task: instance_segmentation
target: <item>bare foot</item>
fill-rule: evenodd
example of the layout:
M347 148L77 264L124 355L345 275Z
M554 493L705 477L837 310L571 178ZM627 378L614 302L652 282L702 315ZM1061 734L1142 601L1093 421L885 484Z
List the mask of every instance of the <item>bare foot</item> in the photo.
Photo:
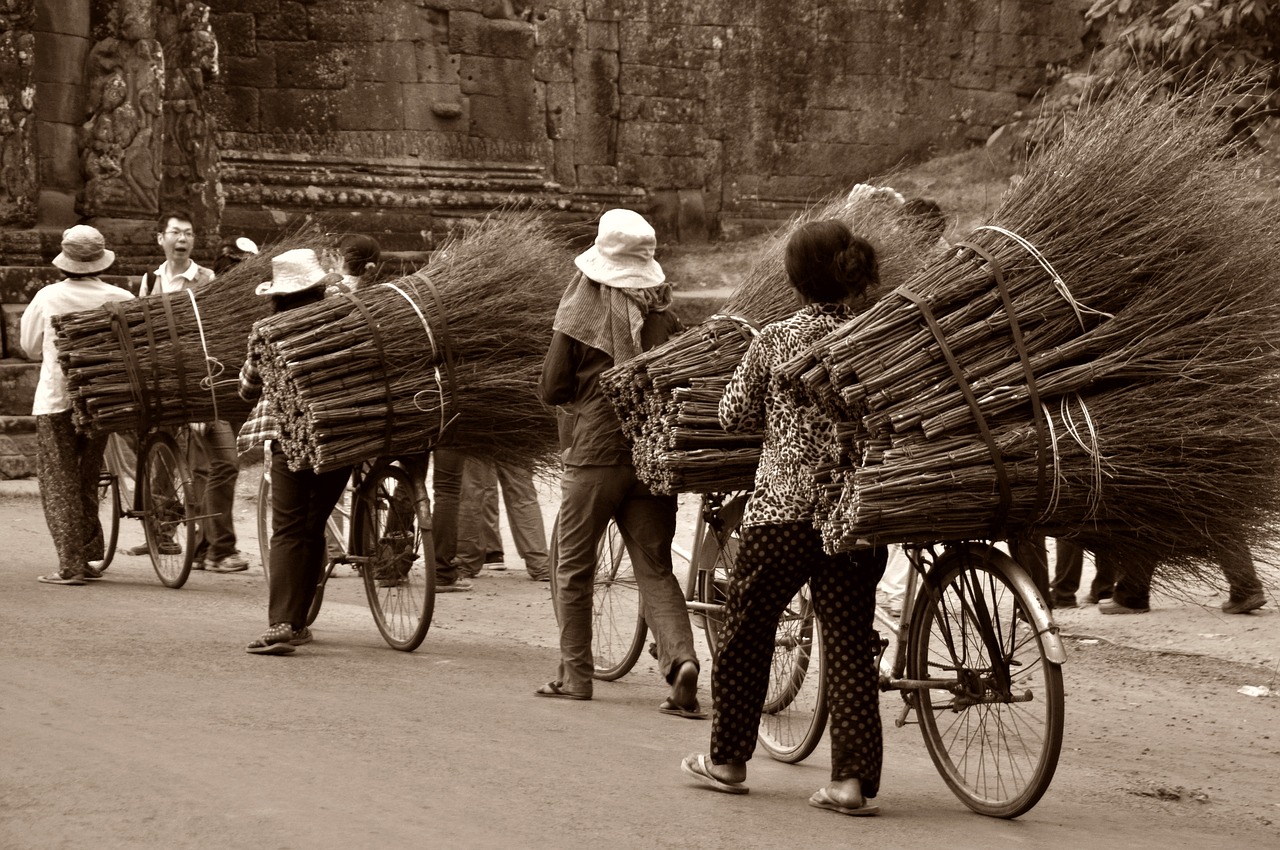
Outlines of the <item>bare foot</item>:
M860 779L848 779L839 781L833 781L826 786L826 793L830 800L841 806L851 808L858 808L866 805L866 800L862 792Z

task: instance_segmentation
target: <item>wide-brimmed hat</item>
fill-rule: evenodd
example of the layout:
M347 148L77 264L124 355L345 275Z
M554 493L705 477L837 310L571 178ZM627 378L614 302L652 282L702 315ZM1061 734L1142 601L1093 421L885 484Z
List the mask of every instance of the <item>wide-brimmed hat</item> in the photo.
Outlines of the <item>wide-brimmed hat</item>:
M653 287L664 283L665 275L661 267L654 259L656 236L653 228L638 212L622 209L610 209L601 216L595 244L575 259L575 265L589 278L598 283L618 288L636 289Z
M256 294L266 296L285 295L300 292L314 287L339 282L342 278L339 274L327 272L321 265L315 251L311 249L291 249L272 258L272 280L264 282L256 288Z
M113 251L106 249L103 235L96 228L86 225L76 225L64 231L61 246L61 252L53 259L52 264L63 271L74 274L92 274L105 270L114 263L116 256Z
M228 237L223 240L219 249L219 253L230 257L238 262L258 253L260 247L252 240L243 236Z

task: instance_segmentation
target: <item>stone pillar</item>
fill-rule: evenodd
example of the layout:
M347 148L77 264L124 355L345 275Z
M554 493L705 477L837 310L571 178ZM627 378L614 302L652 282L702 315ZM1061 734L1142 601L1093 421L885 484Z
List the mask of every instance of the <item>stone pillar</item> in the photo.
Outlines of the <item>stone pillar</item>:
M158 216L163 152L162 102L164 87L164 57L156 33L154 0L122 0L109 4L95 4L95 13L102 16L93 21L95 34L102 33L88 56L87 75L89 117L82 127L81 156L86 181L78 200L78 211L84 216L152 219Z
M34 0L0 0L0 226L29 227L35 223L39 185L36 159L33 151L35 90L32 74L34 59Z
M210 8L204 3L191 0L159 0L157 30L165 59L163 174L160 193L161 209L188 209L198 234L214 234L219 227L223 201L215 123L210 115L206 87L219 73L218 45L209 22Z

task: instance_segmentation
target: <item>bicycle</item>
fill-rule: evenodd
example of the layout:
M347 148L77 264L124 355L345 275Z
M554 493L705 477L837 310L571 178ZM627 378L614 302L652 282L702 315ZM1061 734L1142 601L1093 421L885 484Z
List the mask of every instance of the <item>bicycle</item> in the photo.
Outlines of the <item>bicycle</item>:
M426 456L380 458L354 468L347 490L349 509L340 502L325 524L330 556L321 572L307 617L308 626L318 617L329 581L339 564L350 565L361 577L365 596L376 626L385 641L394 649L411 652L421 645L429 628L434 609L435 591L434 550L430 530L430 501L425 486ZM265 574L270 581L271 503L271 447L267 443L258 494L259 545Z
M121 516L141 520L152 566L162 584L173 589L181 588L189 577L195 554L198 523L209 517L200 513L192 472L198 452L208 457L208 448L204 441L202 423L193 423L172 429L155 429L145 432L139 442L141 449L135 452L132 493L126 493L122 483L127 462L123 452L116 447L106 452L98 489L100 518L103 522L104 545L103 570L111 563L118 538Z
M1050 785L1061 750L1064 714L1062 674L1065 652L1047 608L1027 573L1008 555L986 542L963 541L909 546L908 600L896 621L880 609L875 617L898 641L889 667L884 666L889 640L882 640L878 659L881 691L900 691L905 704L894 725L902 727L914 711L932 761L951 791L975 813L1012 819L1032 809ZM781 615L760 731L760 742L775 759L794 763L810 755L820 740L827 722L821 625L803 588ZM705 496L695 531L690 576L689 610L701 619L714 655L717 651L724 597L736 557L743 496ZM642 601L636 588L634 605L609 604L625 598L634 586L625 555L610 549L606 538L597 577L596 600L606 602L600 615L600 678L618 678L634 663L644 638ZM630 643L613 646L612 637L630 634Z

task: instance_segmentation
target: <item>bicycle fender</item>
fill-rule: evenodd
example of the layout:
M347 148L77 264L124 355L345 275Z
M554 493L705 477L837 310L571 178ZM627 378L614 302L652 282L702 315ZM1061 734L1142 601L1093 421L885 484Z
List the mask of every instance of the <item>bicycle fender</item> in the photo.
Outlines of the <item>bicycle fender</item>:
M1032 610L1028 612L1032 620L1032 624L1043 641L1046 657L1050 662L1061 665L1066 662L1066 652L1048 607L1027 571L1007 553L993 546L988 546L992 563L998 565L1010 583L1032 602Z

